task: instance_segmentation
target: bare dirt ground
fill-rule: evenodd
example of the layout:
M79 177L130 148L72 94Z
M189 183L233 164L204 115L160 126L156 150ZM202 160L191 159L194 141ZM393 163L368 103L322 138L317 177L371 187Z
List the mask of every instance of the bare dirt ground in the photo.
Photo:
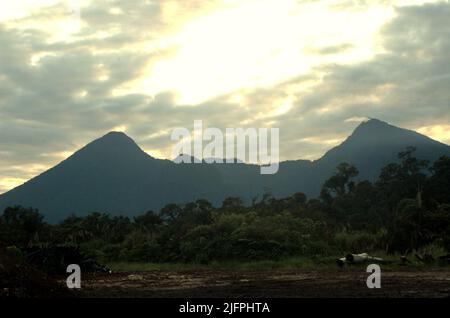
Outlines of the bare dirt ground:
M450 297L450 268L416 268L382 269L381 284L381 289L369 289L366 285L366 280L369 274L365 272L365 267L358 268L330 269L266 270L256 271L216 270L158 271L129 272L83 275L81 296L86 297L180 297L185 298L210 297L237 297L266 298L289 297Z

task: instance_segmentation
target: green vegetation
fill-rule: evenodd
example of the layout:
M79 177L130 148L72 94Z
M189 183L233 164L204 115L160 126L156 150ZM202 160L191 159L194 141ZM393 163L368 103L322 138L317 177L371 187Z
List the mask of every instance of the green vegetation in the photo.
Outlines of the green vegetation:
M254 268L295 268L329 263L337 256L352 252L367 252L391 258L413 251L423 250L435 255L450 251L450 157L443 156L432 165L413 156L414 149L410 148L399 154L400 161L384 167L375 183L357 180L358 172L356 168L346 163L339 165L335 175L324 183L320 198L308 200L304 194L298 193L286 198L275 198L268 192L247 207L239 198L227 198L220 207L213 207L207 200L200 200L182 205L168 204L158 212L149 211L131 220L127 217L96 213L83 217L72 216L55 225L46 224L38 211L18 206L7 208L0 218L0 241L21 248L33 245L65 244L79 246L82 251L110 264L113 269L157 269L199 266Z
M197 270L201 269L208 270L215 269L219 270L224 269L241 270L282 269L288 269L311 268L319 266L327 267L331 266L335 267L335 258L330 257L326 258L325 257L314 260L310 258L298 256L299 257L292 257L280 260L241 261L226 261L222 262L214 261L207 264L187 263L154 263L132 262L113 262L108 264L108 268L117 272L147 271L156 270L156 271L185 270Z

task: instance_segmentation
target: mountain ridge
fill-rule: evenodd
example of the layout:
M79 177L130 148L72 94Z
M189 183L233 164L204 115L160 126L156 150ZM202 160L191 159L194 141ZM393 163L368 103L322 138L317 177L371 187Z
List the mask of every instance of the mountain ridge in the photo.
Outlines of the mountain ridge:
M382 166L396 160L398 152L409 146L417 146L417 157L433 161L443 154L450 155L450 147L416 132L394 126L379 120L373 119L359 124L351 135L339 145L329 150L320 158L314 161L302 160L291 160L280 162L279 172L274 175L260 175L259 165L244 164L176 164L170 160L154 158L141 149L129 136L122 132L110 132L86 145L69 157L50 169L0 196L0 209L17 204L38 208L49 221L58 221L72 213L82 215L95 211L106 212L116 215L135 215L151 209L158 210L167 203L185 203L202 197L217 205L227 196L241 196L247 204L255 197L270 189L275 197L287 196L297 192L303 192L311 197L319 194L321 185L332 174L339 163L348 162L356 166L360 171L360 178L372 180L376 178Z

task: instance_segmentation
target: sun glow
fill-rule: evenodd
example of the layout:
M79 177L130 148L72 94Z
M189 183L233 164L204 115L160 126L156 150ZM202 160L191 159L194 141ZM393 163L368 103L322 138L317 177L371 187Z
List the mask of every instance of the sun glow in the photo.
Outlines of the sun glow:
M26 179L10 177L0 177L0 193L4 193L3 192L16 187L22 184L26 181Z
M31 13L47 6L55 5L59 1L55 0L17 0L13 1L0 1L0 22L23 18L27 16Z
M239 2L188 23L179 34L172 38L172 43L178 47L178 51L173 57L159 61L149 69L150 75L141 82L142 89L152 94L166 90L175 90L179 97L178 102L182 104L196 104L214 96L224 94L243 87L260 87L269 86L281 81L310 71L312 67L321 63L352 63L367 59L377 52L376 34L379 29L392 15L390 7L374 6L364 11L337 11L323 3L314 3L300 4L296 1L257 0ZM311 54L311 48L317 49L333 47L346 43L347 47L343 52L338 50L332 54Z
M428 136L433 139L437 140L443 143L450 145L450 125L446 125L444 124L442 125L427 126L417 129L418 133L424 134Z

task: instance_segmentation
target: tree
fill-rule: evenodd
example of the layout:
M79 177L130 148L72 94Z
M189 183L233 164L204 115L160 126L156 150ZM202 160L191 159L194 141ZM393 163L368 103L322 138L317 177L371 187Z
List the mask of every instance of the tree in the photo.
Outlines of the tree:
M442 156L436 161L430 169L432 175L429 180L426 191L428 196L432 200L438 203L450 203L450 157L446 156Z
M431 211L425 218L423 224L424 227L427 231L430 241L435 241L442 244L445 249L450 253L450 204L445 203L437 206L435 210Z
M165 206L160 210L160 214L162 218L170 222L174 221L179 215L182 211L182 207L174 203L170 203Z
M200 199L195 202L188 203L184 206L176 221L180 225L191 227L196 225L205 224L209 224L211 221L211 212L213 211L213 207L211 203L204 199Z
M124 239L132 230L132 226L131 222L129 218L124 216L116 216L109 220L108 230L103 237L103 239L111 243L118 243L124 240Z
M134 222L137 226L137 227L146 231L150 233L154 233L156 231L157 227L161 225L162 224L162 220L160 216L154 212L153 211L149 211L144 214L136 217L134 217Z
M398 203L405 198L416 199L419 207L422 207L422 196L426 178L425 170L428 165L428 161L415 158L413 154L417 149L413 147L407 147L405 151L399 152L398 157L401 163L392 163L382 168L378 181L376 183L378 205L383 207L384 215L384 219L391 221Z
M227 197L222 203L221 210L224 212L235 213L242 212L245 208L242 199L238 197Z
M321 192L321 196L324 200L328 201L334 196L340 197L345 195L345 194L353 191L354 185L353 178L357 176L359 172L357 168L347 163L341 163L337 168L336 174L329 178L324 184Z
M307 196L302 192L297 192L293 194L292 197L293 200L296 204L303 205L307 202Z
M0 236L1 240L13 245L17 245L20 247L25 247L32 243L39 242L46 225L43 220L43 217L38 210L30 208L26 208L19 206L7 207L1 217L1 224L2 224Z
M416 200L412 199L405 199L400 201L397 207L393 225L388 234L390 238L390 244L389 244L391 251L407 252L406 250L416 249L420 246L424 237L424 229L422 225L422 219L423 211L418 205Z

